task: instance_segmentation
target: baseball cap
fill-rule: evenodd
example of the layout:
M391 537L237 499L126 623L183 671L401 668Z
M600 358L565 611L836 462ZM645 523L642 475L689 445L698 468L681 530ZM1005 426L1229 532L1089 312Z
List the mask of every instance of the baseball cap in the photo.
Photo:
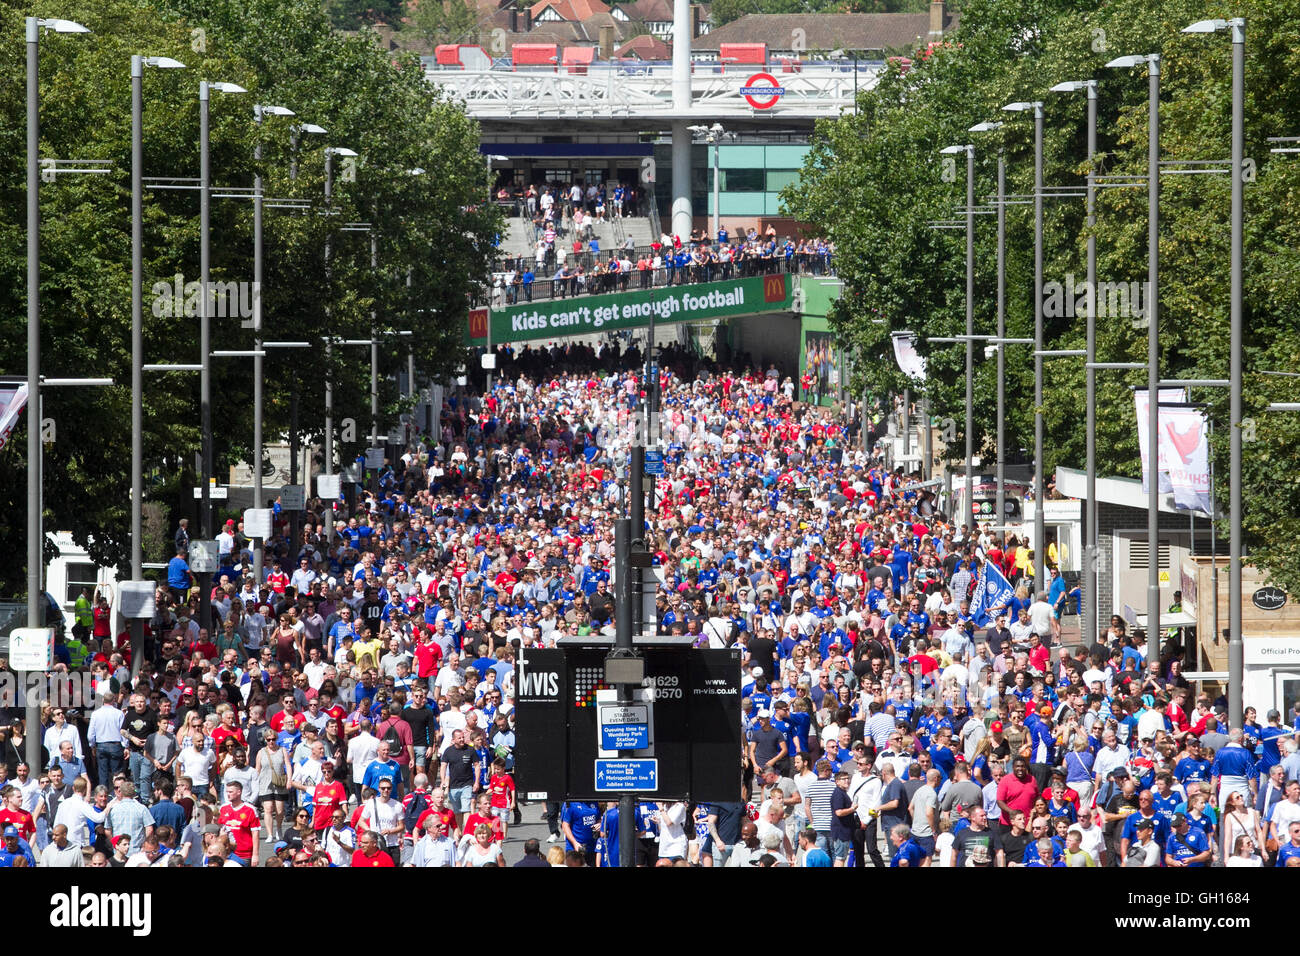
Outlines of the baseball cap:
M1173 827L1177 827L1185 823L1187 819L1184 813L1178 812L1173 814L1170 820L1170 825Z
M990 731L993 733L999 733L1003 731L1003 723L999 720L994 720L990 726Z
M1046 716L1052 714L1053 710L1052 705L1045 703L1039 707L1038 714Z
M289 844L285 841L278 841L273 845L272 850L273 854L277 854L288 847Z
M1135 829L1153 829L1153 821L1146 818L1140 818L1135 824Z
M4 829L4 835L6 838L11 837L18 837L20 834L16 826L12 825L7 825Z
M769 718L772 716L772 710L768 708L761 708L756 716L760 719Z

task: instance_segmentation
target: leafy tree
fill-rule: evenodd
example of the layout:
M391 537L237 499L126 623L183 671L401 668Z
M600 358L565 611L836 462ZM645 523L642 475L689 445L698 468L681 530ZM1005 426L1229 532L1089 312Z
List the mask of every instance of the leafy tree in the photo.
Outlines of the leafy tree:
M249 96L212 95L212 178L215 187L251 187L257 130L251 120L253 102L288 106L296 118L267 118L261 128L265 195L308 200L310 214L267 208L262 306L266 340L310 340L310 350L272 352L265 363L264 432L269 443L287 434L295 396L303 441L321 440L326 375L334 384L335 418L355 417L360 441L337 450L341 462L351 461L369 432L369 353L361 349L336 349L327 369L321 337L369 338L373 310L378 330L413 330L413 338L382 334L380 431L385 434L406 403L388 380L413 349L417 367L436 381L459 365L466 309L483 286L500 217L487 201L488 172L479 154L477 125L426 83L416 58L381 51L371 37L335 35L320 8L308 0L180 3L160 11L120 0L88 0L57 11L92 28L91 37L48 36L41 45L42 155L111 160L111 175L61 178L41 187L43 372L51 376L112 376L112 388L48 390L44 415L56 419L58 440L45 455L45 527L69 530L97 561L125 568L129 552L130 360L130 54L173 55L190 69L145 73L144 175L194 177L199 168L197 80L240 82ZM16 42L2 49L0 139L8 189L0 197L0 357L0 372L24 374L26 345L25 240L23 52ZM153 283L199 278L198 195L187 191L146 191L144 211L145 361L197 362L196 321L153 312ZM146 377L144 452L149 497L190 514L199 435L197 376L176 373ZM212 368L215 474L251 455L252 369L246 360L213 359ZM252 208L245 199L212 199L212 281L248 281L252 274ZM0 456L0 536L19 542L25 533L25 417ZM336 160L333 208L323 206L323 145L349 146L360 154L353 174ZM212 319L213 349L250 349L253 333L237 319ZM10 548L0 560L0 593L25 592L23 548ZM301 136L292 179L289 123L316 122L329 136ZM346 222L371 222L378 242L378 268L372 268L367 234L340 230ZM21 36L23 9L9 2L3 6L11 36ZM328 276L322 262L327 237L332 251Z
M891 68L874 88L860 95L856 113L819 126L800 181L783 195L789 212L802 220L821 223L837 245L843 296L835 308L834 326L855 355L855 385L882 397L904 386L888 348L891 330L914 329L929 360L928 392L935 415L964 425L964 349L926 344L926 339L964 331L964 233L928 229L930 221L957 217L964 200L964 160L946 183L939 148L973 142L976 147L977 203L993 192L996 155L1006 156L1009 193L1032 192L1032 128L1029 114L1004 114L999 107L1012 100L1045 100L1044 181L1047 186L1081 186L1087 171L1083 98L1047 92L1057 81L1099 77L1099 173L1142 177L1146 171L1146 74L1104 70L1104 62L1123 53L1162 52L1161 157L1165 161L1223 159L1230 143L1230 51L1226 39L1181 35L1181 27L1216 12L1193 0L1172 0L1161 5L1122 0L1097 8L1063 0L971 0L951 41L904 73ZM1280 584L1295 591L1300 582L1300 416L1267 414L1267 402L1300 398L1294 379L1262 376L1260 370L1300 371L1300 244L1296 226L1300 164L1290 154L1271 154L1265 137L1300 133L1299 53L1286 40L1289 5L1283 0L1251 0L1231 7L1248 21L1246 154L1257 164L1257 180L1246 186L1245 284L1246 448L1243 491L1248 551ZM1160 289L1162 372L1169 377L1228 377L1228 178L1224 175L1162 176ZM1146 280L1146 197L1144 189L1101 189L1096 230L1099 281ZM1056 359L1045 366L1046 474L1060 464L1082 468L1085 458L1083 363ZM1130 384L1145 384L1145 372L1098 374L1098 473L1135 477L1141 474ZM1009 335L1026 336L1033 332L1032 205L1010 206L1007 217L1007 323ZM1046 199L1044 213L1044 280L1085 277L1086 222L1080 198ZM1026 352L1012 345L1007 352L1007 450L1033 450L1033 362ZM976 333L994 332L996 248L992 216L976 217ZM1146 330L1131 318L1098 317L1098 357L1104 361L1145 361ZM975 443L987 461L993 454L996 365L976 349ZM1196 392L1216 426L1213 447L1217 502L1227 514L1228 412L1225 389ZM1047 348L1082 348L1084 315L1044 318ZM994 134L968 134L970 125L995 118L1006 124Z
M473 42L478 32L479 20L478 8L468 0L422 0L412 6L409 19L403 31L432 47L444 43L460 43Z

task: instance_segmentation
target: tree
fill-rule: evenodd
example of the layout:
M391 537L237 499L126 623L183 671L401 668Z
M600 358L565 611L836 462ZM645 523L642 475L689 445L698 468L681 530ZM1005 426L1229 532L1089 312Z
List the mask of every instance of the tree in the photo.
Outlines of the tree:
M1229 50L1225 40L1183 35L1179 29L1205 15L1203 4L1185 0L1156 6L1125 0L1098 9L1063 0L972 0L952 40L903 74L892 67L859 101L857 114L820 124L800 182L783 194L788 213L821 225L836 244L843 294L831 319L855 355L855 384L883 397L903 387L888 347L890 330L911 328L928 354L933 412L962 426L964 415L964 349L925 344L928 338L964 331L964 234L927 228L930 221L955 217L964 199L964 162L947 174L938 149L950 144L976 144L977 202L992 192L997 150L1007 157L1009 193L1032 191L1032 134L1027 121L999 110L1010 100L1045 100L1044 181L1049 186L1081 185L1086 172L1083 101L1047 92L1055 82L1099 76L1099 172L1145 176L1147 91L1143 76L1104 70L1104 62L1121 53L1162 52L1161 159L1202 161L1226 156L1230 140ZM1245 339L1247 439L1243 491L1248 552L1284 588L1300 589L1300 416L1264 413L1267 402L1300 399L1293 379L1261 376L1259 370L1300 371L1300 237L1297 232L1300 161L1270 152L1266 136L1300 133L1300 88L1296 51L1284 41L1289 6L1282 0L1255 0L1236 7L1248 20L1247 155L1255 160L1258 178L1246 187ZM1169 377L1228 377L1228 177L1178 175L1162 179L1160 288L1162 373ZM1100 191L1096 232L1100 281L1143 281L1146 275L1146 195L1136 188ZM1083 370L1076 361L1051 361L1046 366L1044 470L1084 465ZM1129 385L1145 383L1145 373L1098 375L1098 466L1100 474L1138 477L1137 427ZM1007 316L1009 335L1027 336L1033 329L1032 205L1008 209ZM1083 278L1086 239L1083 203L1074 197L1045 202L1044 279ZM1032 358L1008 346L1009 449L1032 447ZM975 319L978 333L994 331L994 236L990 216L977 219ZM1104 361L1144 361L1146 333L1140 316L1098 319L1098 357ZM1215 425L1213 452L1219 506L1227 510L1228 409L1224 389L1197 392ZM986 459L992 453L995 365L977 351L975 441ZM1082 348L1082 315L1045 317L1046 348ZM996 134L969 134L970 125L995 118L1006 122Z
M488 172L479 155L477 125L426 83L416 58L382 52L369 36L343 37L332 32L319 6L307 0L180 2L161 12L120 0L100 0L60 10L95 31L86 42L51 35L41 46L42 155L110 160L111 175L60 178L41 188L43 372L52 376L112 376L112 388L48 390L44 414L56 420L58 439L45 456L45 527L69 530L97 561L125 570L129 544L130 364L130 54L175 56L190 69L146 73L145 176L194 176L199 171L197 77L240 82L250 96L213 96L211 142L214 186L251 186L256 129L250 119L253 102L280 104L329 130L328 144L350 146L361 155L354 168L336 167L333 215L323 215L322 137L303 137L297 153L297 178L289 179L289 120L269 120L262 125L265 194L310 201L311 215L267 209L262 307L266 339L312 341L312 349L268 356L265 371L265 435L270 442L286 434L295 393L304 440L321 435L326 371L321 336L370 337L372 309L379 329L415 330L413 339L382 334L380 430L386 431L404 405L387 380L413 348L418 368L437 381L460 364L466 308L483 290L501 218L487 197ZM144 201L145 362L197 362L194 319L153 313L153 284L198 277L198 198L193 191L148 191ZM189 513L199 435L196 376L177 373L146 378L144 456L150 497ZM25 195L15 188L0 195L0 344L0 372L25 372ZM215 473L249 457L252 431L251 368L246 361L212 360ZM212 199L212 280L247 281L252 273L251 203L243 199ZM7 183L24 182L22 47L12 43L2 56L0 136ZM25 417L0 456L0 536L21 542L25 524ZM338 417L356 417L361 435L369 431L369 357L336 350L330 370ZM9 548L0 559L0 591L9 596L26 592L23 548ZM213 319L213 349L250 349L253 333L237 319ZM339 230L343 223L365 221L377 227L380 268L372 270L367 236ZM6 3L7 21L16 32L23 9ZM322 255L327 234L333 249L327 282ZM339 448L345 462L361 445Z
M439 44L450 43L474 43L478 32L479 15L477 6L468 0L422 0L412 5L408 22L402 30L428 45L430 49Z

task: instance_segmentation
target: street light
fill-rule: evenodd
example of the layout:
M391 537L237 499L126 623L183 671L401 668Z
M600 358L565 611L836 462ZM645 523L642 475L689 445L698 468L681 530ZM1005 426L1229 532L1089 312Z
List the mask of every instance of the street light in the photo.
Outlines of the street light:
M1152 645L1159 651L1160 617L1160 592L1158 560L1159 524L1158 390L1159 376L1158 242L1159 226L1159 124L1160 54L1120 56L1106 63L1108 68L1130 69L1146 63L1148 71L1148 282L1146 311L1148 322L1148 417L1148 533L1149 547L1148 570L1148 635L1158 643Z
M997 347L996 464L996 513L999 521L1005 521L1005 457L1004 418L1005 396L1005 350L1001 347L1006 336L1005 321L1005 209L1007 203L1005 188L1005 160L1003 152L999 149L997 161L997 191L996 196L997 218L997 274L996 279ZM970 132L991 132L1001 128L1004 124L999 121L985 121L970 127Z
M200 391L202 443L200 487L200 533L203 540L213 540L212 507L210 492L210 481L213 471L213 439L211 422L210 367L210 304L209 291L210 267L210 215L211 193L210 158L210 94L214 92L236 94L248 92L235 83L201 81L199 88L200 116L200 291L200 348L202 367L200 374ZM198 574L200 584L200 619L202 626L210 626L210 572Z
M253 189L254 223L253 325L256 351L261 351L262 321L263 237L263 195L261 169L262 152L261 127L264 115L292 117L296 114L288 108L256 103L253 107L254 121L258 128L254 154L254 185ZM254 403L253 498L255 508L262 508L263 485L262 474L263 432L263 354L256 354L253 367ZM253 575L260 594L263 578L263 541L257 540L253 547Z
M143 484L143 287L142 234L143 229L142 196L143 148L142 139L143 107L143 73L146 66L162 69L183 69L186 65L169 57L132 55L130 64L132 101L132 165L131 169L132 209L131 238L132 276L131 298L132 318L131 357L132 361L131 462L131 577L134 584L143 580L143 536L142 526ZM138 663L143 657L143 620L133 618L129 623L133 673L138 673Z
M334 454L333 441L333 400L332 377L330 368L331 358L331 337L325 336L325 404L326 418L323 455L324 461L323 466L325 475L332 475ZM333 178L332 171L332 160L334 156L355 158L359 155L352 149L345 147L326 147L324 151L324 162L325 178L324 187L325 215L333 215L331 206ZM329 232L327 230L324 247L324 265L327 289L330 275L329 263L331 248ZM329 317L328 304L326 310L327 326Z
M1090 642L1098 637L1098 548L1096 482L1096 370L1085 364L1086 448L1085 554L1083 575L1084 595L1084 630ZM1086 321L1086 336L1087 362L1095 361L1096 354L1096 305L1095 172L1094 166L1097 134L1097 80L1064 81L1051 87L1052 92L1085 92L1087 107L1087 175L1086 222L1088 229L1086 258L1088 298Z
M1034 342L1036 351L1043 349L1043 323L1042 300L1043 276L1043 108L1042 101L1015 101L1001 108L1009 112L1032 112L1034 119L1034 283ZM1045 538L1046 534L1043 502L1045 498L1043 448L1044 442L1043 391L1043 368L1041 356L1035 356L1035 400L1034 431L1035 464L1034 495L1036 505L1033 547L1035 590L1045 587Z
M950 155L962 153L966 154L966 285L965 290L966 334L965 429L965 485L966 523L972 538L977 534L974 513L973 490L973 341L974 327L973 323L974 227L974 145L949 145L941 149L940 154Z
M713 235L715 239L720 230L720 218L719 151L720 141L726 136L730 136L720 122L716 122L710 126L692 125L686 128L693 133L704 138L703 142L713 147L713 204L712 227Z
M27 586L28 627L38 628L43 625L42 597L43 533L40 458L42 451L40 436L40 223L39 200L40 173L39 150L39 43L42 30L64 33L90 33L87 28L72 20L26 17L25 22L26 57L27 289L27 349L28 419L27 454ZM31 767L38 766L41 759L40 705L29 700L25 715L25 757Z
M1244 134L1244 74L1246 21L1242 18L1201 20L1184 28L1182 32L1197 34L1230 31L1232 44L1232 118L1230 171L1231 177L1230 302L1230 419L1229 518L1230 522L1228 688L1229 717L1231 726L1242 726L1244 715L1243 687L1244 671L1244 652L1242 630L1242 429L1243 326L1242 321L1243 258L1243 198L1242 189Z

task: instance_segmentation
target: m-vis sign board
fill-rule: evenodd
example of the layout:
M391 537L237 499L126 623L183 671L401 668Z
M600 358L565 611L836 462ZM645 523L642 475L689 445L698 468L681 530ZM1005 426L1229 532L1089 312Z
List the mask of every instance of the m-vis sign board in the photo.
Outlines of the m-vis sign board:
M526 647L521 649L516 666L516 701L519 718L516 725L516 785L519 793L529 800L562 799L567 791L568 749L566 653L561 649Z

